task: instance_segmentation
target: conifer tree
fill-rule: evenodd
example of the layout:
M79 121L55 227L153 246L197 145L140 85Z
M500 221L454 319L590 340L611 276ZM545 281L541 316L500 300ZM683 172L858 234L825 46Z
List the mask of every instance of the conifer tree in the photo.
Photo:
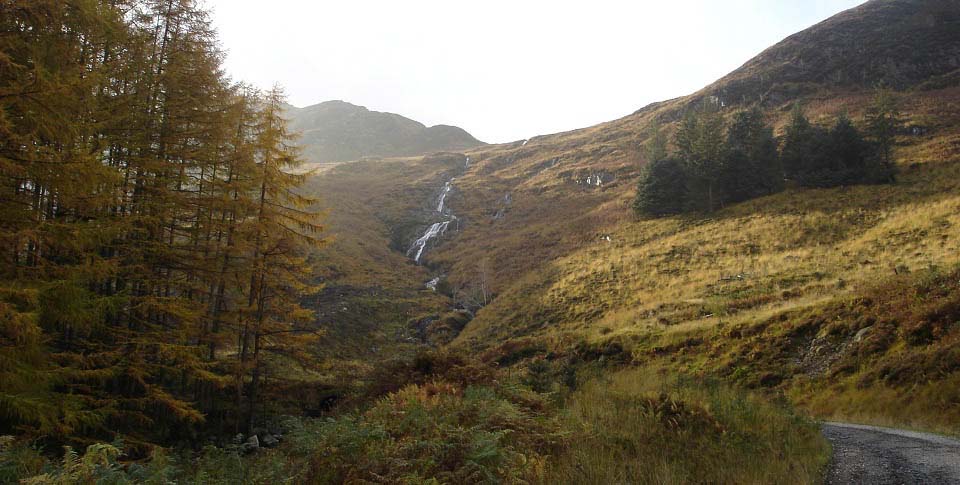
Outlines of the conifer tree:
M865 115L866 133L874 149L870 164L868 177L870 182L877 183L891 183L895 181L896 173L896 166L893 156L897 132L902 124L898 100L894 93L887 89L878 88L872 102Z
M262 97L225 79L215 38L206 15L193 0L132 0L125 2L11 0L0 3L0 154L0 434L28 429L58 441L73 438L111 439L117 430L133 448L193 433L198 425L247 427L260 398L267 353L299 356L304 336L312 334L310 313L299 305L306 268L303 262L321 229L308 199L295 192L304 177L288 173L299 163L280 112L280 92ZM239 378L243 403L227 395ZM234 356L226 343L240 341L244 348Z
M648 127L648 137L643 146L647 160L651 162L664 159L668 157L668 140L659 123L655 122Z
M642 217L659 217L681 213L687 204L686 199L687 182L683 164L675 158L665 158L648 163L641 171L633 207L635 212Z
M816 144L825 137L824 133L810 123L803 110L802 106L798 102L792 109L790 121L786 128L781 149L781 158L784 174L787 179L796 180L806 169L811 156L817 151Z
M848 116L841 114L829 130L814 130L816 137L806 145L806 152L803 156L803 163L796 177L802 185L808 187L830 187L862 183L865 179L868 167L868 146Z
M777 192L783 188L783 176L776 144L771 128L765 124L762 112L757 108L736 113L728 130L725 148L725 162L721 169L720 177L723 189L724 202L738 202Z
M682 122L676 134L674 143L678 150L678 155L684 164L688 183L687 192L690 209L712 211L721 206L723 197L720 191L719 177L724 161L724 119L716 106L704 105L700 110L689 112Z
M295 189L303 182L304 176L290 173L302 164L293 136L287 129L282 113L285 97L278 87L266 94L259 116L255 144L259 175L254 224L250 229L253 241L248 292L248 304L238 352L242 369L250 369L250 381L246 389L248 402L246 427L250 429L255 418L255 409L266 364L265 353L272 352L296 356L316 334L310 327L312 312L300 306L300 299L309 292L309 287L297 269L304 267L305 255L304 247L315 244L322 229L315 212L308 210L317 201L297 193Z

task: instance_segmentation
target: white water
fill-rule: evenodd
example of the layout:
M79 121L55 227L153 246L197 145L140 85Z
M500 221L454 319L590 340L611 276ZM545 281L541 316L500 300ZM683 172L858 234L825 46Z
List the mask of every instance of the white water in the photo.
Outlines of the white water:
M446 220L448 221L438 222L431 225L424 234L424 235L417 239L408 251L408 255L413 254L414 261L418 263L429 241L434 238L444 234L452 220Z
M446 197L452 189L452 185L453 179L447 182L442 190L437 202L436 212L443 213L444 205Z
M421 258L427 246L432 239L442 236L446 231L452 222L457 221L457 217L451 214L447 214L443 211L446 209L445 202L447 196L453 189L452 183L456 179L452 178L446 182L437 200L437 204L435 210L444 219L429 226L423 235L414 242L408 250L408 256L412 256L415 262L419 264ZM469 164L469 156L467 160Z

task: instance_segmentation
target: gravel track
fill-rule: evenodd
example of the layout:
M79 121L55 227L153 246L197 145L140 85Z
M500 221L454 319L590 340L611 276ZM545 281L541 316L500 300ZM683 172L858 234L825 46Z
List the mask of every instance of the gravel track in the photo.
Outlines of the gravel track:
M895 429L851 424L826 422L822 427L824 436L833 444L834 454L827 476L827 484L960 484L960 441L939 435Z

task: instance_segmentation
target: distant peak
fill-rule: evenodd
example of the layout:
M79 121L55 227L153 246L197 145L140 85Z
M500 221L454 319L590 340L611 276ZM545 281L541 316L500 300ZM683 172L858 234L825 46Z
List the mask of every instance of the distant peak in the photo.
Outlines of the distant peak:
M317 163L356 160L365 157L381 157L421 155L439 151L462 150L475 147L483 144L463 129L455 126L440 124L428 128L421 123L398 114L376 111L341 100L330 100L305 107L288 110L292 128L302 133L301 145L304 149L304 156L309 162Z

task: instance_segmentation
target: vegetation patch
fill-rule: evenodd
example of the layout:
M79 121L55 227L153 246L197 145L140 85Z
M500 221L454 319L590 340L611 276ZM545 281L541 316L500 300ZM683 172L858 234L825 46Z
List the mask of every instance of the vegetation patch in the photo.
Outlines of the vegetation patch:
M818 483L829 457L829 448L817 425L780 404L772 404L764 398L739 391L711 380L680 378L646 369L629 369L590 381L572 396L568 408L567 421L575 432L570 445L550 469L546 483Z

